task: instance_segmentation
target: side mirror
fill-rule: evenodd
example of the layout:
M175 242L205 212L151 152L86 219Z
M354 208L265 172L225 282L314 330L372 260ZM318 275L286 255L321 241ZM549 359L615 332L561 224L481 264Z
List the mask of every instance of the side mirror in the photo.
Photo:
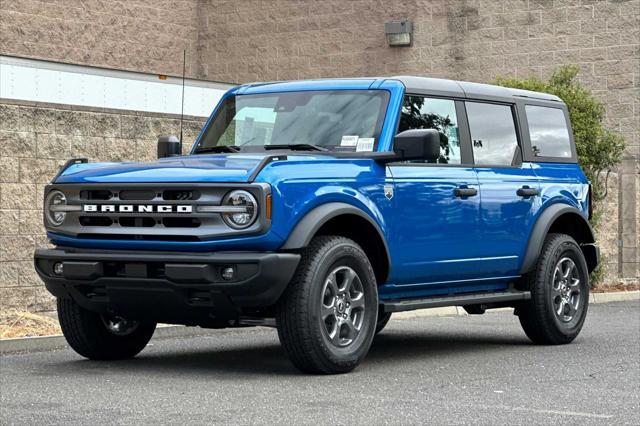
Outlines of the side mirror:
M158 138L157 149L157 158L162 158L180 155L182 154L182 145L178 138L172 134L168 136L161 136Z
M416 160L437 161L440 155L440 135L438 131L434 129L412 129L397 134L394 140L394 150L399 160Z

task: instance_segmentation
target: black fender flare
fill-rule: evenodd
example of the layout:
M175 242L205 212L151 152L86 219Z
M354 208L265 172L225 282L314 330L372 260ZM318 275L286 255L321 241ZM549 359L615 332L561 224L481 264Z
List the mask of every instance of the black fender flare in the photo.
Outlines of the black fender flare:
M585 227L588 231L587 241L581 241L580 244L591 244L595 243L595 239L593 231L589 223L577 208L566 204L553 204L545 209L536 222L530 236L520 272L520 274L525 274L533 269L542 249L546 237L553 223L562 215L569 214L577 220L580 225Z
M320 228L330 220L338 216L347 214L359 216L369 222L375 229L384 246L389 265L391 265L391 258L387 242L379 225L364 211L350 204L339 202L330 202L314 208L310 211L298 222L281 248L283 250L294 250L303 248L307 246Z

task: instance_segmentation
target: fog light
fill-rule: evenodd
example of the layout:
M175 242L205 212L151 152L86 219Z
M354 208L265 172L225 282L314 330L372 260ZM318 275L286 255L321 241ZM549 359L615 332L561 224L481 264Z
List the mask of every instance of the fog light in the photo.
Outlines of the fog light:
M224 267L221 271L221 275L224 280L231 280L234 278L235 272L233 267Z
M64 271L64 268L63 263L59 262L56 262L53 267L53 271L55 275L63 275Z

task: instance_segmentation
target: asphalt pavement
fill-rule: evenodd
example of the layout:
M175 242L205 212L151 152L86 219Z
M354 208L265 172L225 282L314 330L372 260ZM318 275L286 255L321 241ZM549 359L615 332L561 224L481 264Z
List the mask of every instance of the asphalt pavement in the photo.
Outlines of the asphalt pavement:
M207 336L155 340L134 360L115 362L95 362L84 360L69 349L35 353L5 355L0 358L0 424L139 424L370 424L640 424L640 301L591 305L585 327L575 343L563 346L536 346L529 343L516 318L508 312L490 313L480 316L433 317L393 320L376 340L366 360L353 373L336 376L311 376L298 373L288 362L273 329L261 328L213 331Z

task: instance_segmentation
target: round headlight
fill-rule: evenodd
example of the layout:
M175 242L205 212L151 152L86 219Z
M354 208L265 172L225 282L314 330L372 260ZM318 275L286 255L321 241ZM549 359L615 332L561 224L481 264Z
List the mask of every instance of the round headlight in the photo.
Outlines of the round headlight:
M57 190L53 190L48 194L46 198L44 207L45 215L49 223L54 226L60 226L64 221L66 217L66 212L59 210L59 207L68 204L65 196L62 192Z
M229 212L222 213L222 217L226 224L235 229L243 229L248 227L254 223L258 214L258 205L254 196L248 192L243 190L233 190L224 197L222 204L224 206L235 207L235 209L231 208L230 207Z

